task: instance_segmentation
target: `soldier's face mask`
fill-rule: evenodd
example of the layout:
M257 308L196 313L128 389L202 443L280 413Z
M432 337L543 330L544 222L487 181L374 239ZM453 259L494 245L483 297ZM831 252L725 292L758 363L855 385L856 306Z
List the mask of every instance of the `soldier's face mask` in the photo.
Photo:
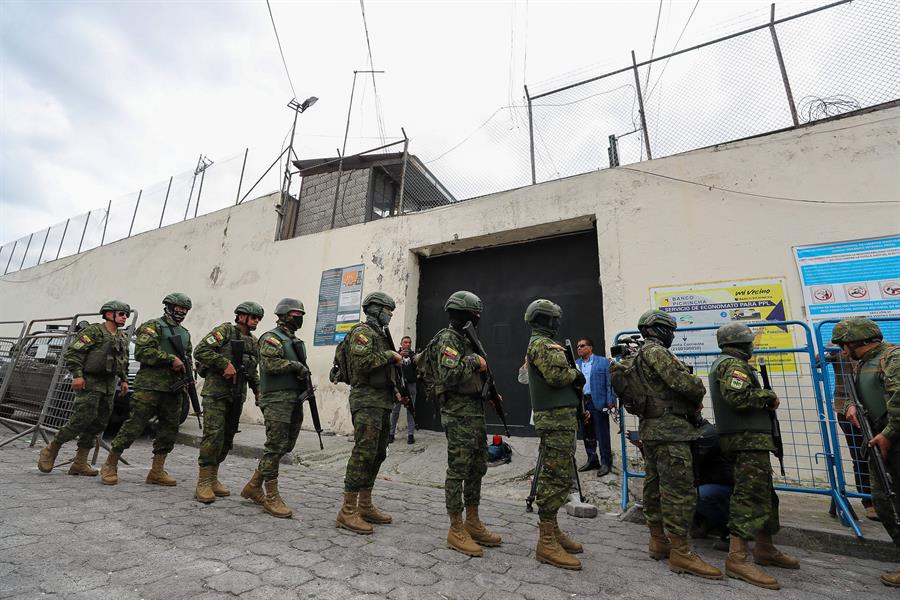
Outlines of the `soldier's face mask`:
M393 312L390 308L386 307L382 307L378 314L378 320L380 324L384 327L388 326L392 318Z
M740 354L743 359L748 360L752 357L753 349L753 342L748 342L750 343L734 344L729 345Z
M164 311L167 316L177 323L180 324L184 319L188 313L189 309L185 307L175 305L167 304Z
M302 327L304 314L298 311L291 311L289 314L284 316L282 322L294 331L298 330Z
M668 327L657 325L654 326L642 328L641 333L646 337L651 337L660 341L666 348L670 348L674 340L675 334L675 329Z

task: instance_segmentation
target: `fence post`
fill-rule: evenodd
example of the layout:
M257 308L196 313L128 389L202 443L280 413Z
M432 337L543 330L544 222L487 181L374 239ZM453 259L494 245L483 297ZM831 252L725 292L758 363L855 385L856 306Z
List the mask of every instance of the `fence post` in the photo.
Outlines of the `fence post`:
M404 199L406 175L408 160L408 147L409 141L405 132L405 129L401 127L401 130L404 136L404 146L402 160L401 179L400 184L399 195L398 210L397 215L400 216L403 214L404 206Z
M83 243L83 242L90 219L91 213L93 211L89 211L87 214L86 220L80 240L76 254L80 253Z
M193 194L193 190L196 183L196 179L198 172L199 167L203 157L202 153L198 159L197 167L196 167L193 175L192 184L189 194L189 196L184 215L183 220L186 220L188 215L190 204Z
M27 257L27 253L30 248L30 245L33 238L34 233L30 233L28 241L26 245L26 249L23 255L22 262L21 260L19 270L22 270L25 260Z
M200 198L202 194L203 183L204 183L206 167L204 166L203 170L201 173L201 178L200 187L199 187L197 200L195 204L194 218L196 218L198 214L199 204Z
M56 256L54 260L58 259L60 255L62 246L65 238L70 221L70 218L68 218L65 224L64 229L60 242Z
M639 113L643 138L648 160L652 159L652 154L649 139L645 112L638 70L636 61L635 52L631 51L636 90L639 106Z
M771 3L771 7L769 28L771 35L787 98L794 127L799 126L799 120L790 85L786 69L776 31L775 24L775 3Z
M532 185L536 184L536 170L535 157L534 140L533 117L532 101L526 84L524 88L527 104L529 128L529 145L530 153L531 173Z
M240 172L239 184L237 192L235 205L239 204L241 188L247 160L249 149L250 148L246 148L243 160L241 174Z
M107 230L111 209L111 201L112 200L108 201L108 206L104 223L103 230L101 238L101 246L105 243L105 235Z
M46 246L46 244L49 238L49 232L51 228L52 227L48 227L42 246L41 250L37 264L41 264L41 260Z
M4 275L8 273L8 270L18 242L18 240L15 240L14 245L12 249L6 266L4 270Z
M170 193L172 181L173 181L173 176L171 176L168 185L167 190L162 209L158 228L161 228L162 226L168 198Z
M139 194L137 199L135 209L132 218L127 237L131 238L133 227L139 207L140 202L142 195L142 190L139 190Z

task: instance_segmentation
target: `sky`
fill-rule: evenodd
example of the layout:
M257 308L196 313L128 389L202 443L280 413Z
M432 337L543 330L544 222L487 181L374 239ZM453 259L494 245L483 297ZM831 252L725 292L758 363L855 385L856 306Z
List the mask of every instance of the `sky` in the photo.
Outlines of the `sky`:
M633 49L639 61L672 51L681 33L680 48L766 21L769 1L681 0L619 2L457 1L364 2L372 56L370 63L360 2L271 2L271 9L284 52L288 81L266 2L68 2L4 0L0 2L0 243L5 243L90 209L134 201L139 189L160 196L170 175L186 174L177 179L184 188L201 153L236 182L245 148L250 148L243 190L247 190L282 150L293 116L286 104L293 97L317 96L320 101L299 117L295 149L301 158L333 156L342 143L354 70L379 69L376 100L371 76L358 76L347 151L354 152L399 138L403 126L410 139L410 149L455 186L461 197L520 182L528 173L523 84L535 93L630 64ZM236 187L211 176L205 208L233 203ZM550 149L565 143L565 138L547 141L538 151L544 177L562 170ZM778 2L778 15L793 14L826 1ZM625 121L633 120L632 97L610 92ZM274 172L255 192L276 190L280 180ZM679 74L674 60L669 77ZM666 98L662 85L657 100Z

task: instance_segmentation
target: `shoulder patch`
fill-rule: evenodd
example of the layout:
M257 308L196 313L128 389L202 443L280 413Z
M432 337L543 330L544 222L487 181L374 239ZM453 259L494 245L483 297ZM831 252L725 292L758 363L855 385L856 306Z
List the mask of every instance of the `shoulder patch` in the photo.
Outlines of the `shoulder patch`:
M203 339L207 344L211 345L215 345L217 343L217 339L214 335L210 335Z
M157 336L157 332L152 326L148 325L147 325L143 327L142 326L141 333L142 333L153 336Z
M450 346L444 346L441 352L442 356L447 356L452 358L456 358L459 356L459 352L455 349Z
M740 379L746 382L750 379L749 378L746 374L738 370L734 370L732 373L732 377Z
M212 334L215 340L219 342L223 341L225 338L225 334L217 328Z
M280 348L282 345L281 341L277 338L273 336L270 336L265 338L265 342L268 344L272 345L272 346Z
M562 346L554 342L550 343L547 343L546 346L547 348L557 350L565 350Z
M729 387L732 389L739 390L743 389L747 384L746 379L736 377L739 373L735 372L730 379L729 383Z
M354 338L354 342L363 345L367 345L370 341L369 337L368 337L364 334L360 332L358 332Z

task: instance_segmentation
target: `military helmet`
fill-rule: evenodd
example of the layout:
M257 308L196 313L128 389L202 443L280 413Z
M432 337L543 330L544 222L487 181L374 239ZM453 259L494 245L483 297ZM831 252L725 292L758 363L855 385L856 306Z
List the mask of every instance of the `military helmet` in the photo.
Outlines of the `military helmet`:
M755 336L751 329L743 323L737 322L729 322L719 327L716 333L717 344L721 348L727 345L752 343Z
M526 309L524 318L525 322L529 323L533 322L536 317L540 315L545 315L551 318L562 318L562 310L560 306L547 299L538 299L531 302Z
M263 319L264 313L264 309L258 303L251 301L246 301L239 304L234 311L235 314L245 314Z
M279 316L284 316L293 310L297 310L305 314L305 309L303 303L299 300L292 298L283 298L277 304L274 313Z
M108 311L123 311L130 314L132 310L128 304L118 300L109 300L102 305L98 313L101 315Z
M392 310L396 308L395 302L392 297L385 293L380 291L376 291L368 294L364 299L362 303L363 307L373 304L384 306Z
M188 309L192 309L192 303L190 298L186 294L178 292L174 292L167 295L163 300L163 304L170 304L183 307Z
M842 344L872 340L883 340L883 334L877 323L868 318L860 317L852 317L843 320L836 324L833 329L831 342L834 344Z
M644 312L640 317L637 324L638 328L646 327L650 327L658 325L675 329L677 328L677 322L672 316L665 312L657 309L654 309Z
M446 311L452 309L480 313L483 311L483 304L480 298L472 292L461 290L450 295L445 304L444 309Z

